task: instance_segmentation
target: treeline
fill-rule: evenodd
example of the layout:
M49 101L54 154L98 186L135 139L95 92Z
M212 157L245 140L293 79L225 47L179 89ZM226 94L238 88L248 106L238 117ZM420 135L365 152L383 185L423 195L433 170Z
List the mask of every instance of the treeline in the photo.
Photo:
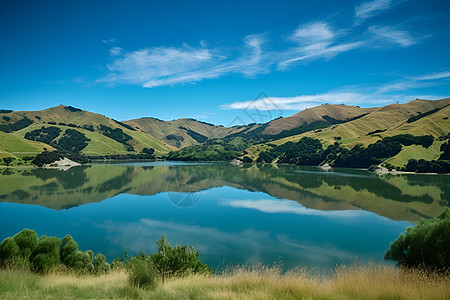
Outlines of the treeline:
M350 149L342 147L337 142L324 149L320 141L316 139L308 137L303 138L297 142L288 142L279 146L268 144L273 147L269 150L261 152L256 162L270 163L274 162L301 165L307 165L311 166L326 163L338 167L368 168L373 165L378 165L386 159L397 155L401 150L403 146L420 145L426 148L430 147L433 143L434 139L431 135L421 136L414 136L407 134L404 134L391 137L386 137L366 147L357 145ZM403 170L418 172L429 172L446 173L450 172L448 168L449 164L447 160L450 155L450 146L448 142L440 147L443 153L438 161L428 162L423 160L417 161L411 160ZM244 162L251 162L250 157L244 156Z
M126 154L115 154L100 156L88 156L86 157L92 160L102 160L106 159L115 160L126 160L131 159L129 160L140 159L155 159L154 149L152 148L144 148L141 153L133 154L130 153Z
M88 157L75 153L56 151L44 151L36 156L31 162L35 165L39 167L43 167L42 166L47 164L51 164L65 157L66 157L71 160L77 162L81 164L89 163L91 161Z
M134 150L133 146L128 142L133 139L132 138L131 136L125 133L122 129L118 128L113 129L113 128L104 125L100 125L99 129L102 134L126 146L128 152L129 151L134 151Z
M43 127L26 133L25 136L26 139L31 140L42 142L50 145L59 150L74 153L78 153L87 146L90 139L86 138L84 134L74 129L66 129L63 136L60 139L56 140L59 136L61 132L60 128L53 126L48 127Z
M12 132L17 131L26 127L27 127L33 123L33 121L26 117L21 118L23 119L17 121L13 123L4 124L0 124L0 131L6 132L8 133Z
M84 251L79 250L78 245L71 236L67 234L64 238L41 236L39 239L35 231L29 229L25 229L11 237L4 239L0 245L0 268L9 268L18 267L28 269L33 272L44 274L54 269L62 266L68 270L83 273L101 274L106 273L113 269L125 269L129 276L129 281L131 285L139 287L148 287L156 284L157 280L172 277L181 277L193 274L210 274L215 271L200 261L198 252L191 246L171 246L164 235L157 243L158 251L149 255L142 253L130 257L126 251L124 257L118 257L109 264L103 254L99 253L94 257L94 253L90 250Z
M254 144L257 140L250 139L250 140L240 137L234 137L236 138L214 139L207 140L203 145L198 145L186 147L174 152L168 153L164 158L168 160L195 161L229 161L246 153L245 149Z
M419 113L418 115L410 117L407 121L407 123L411 123L416 121L422 118L432 114L439 111L444 108L448 106L448 104L441 108L436 108L431 110L424 113Z

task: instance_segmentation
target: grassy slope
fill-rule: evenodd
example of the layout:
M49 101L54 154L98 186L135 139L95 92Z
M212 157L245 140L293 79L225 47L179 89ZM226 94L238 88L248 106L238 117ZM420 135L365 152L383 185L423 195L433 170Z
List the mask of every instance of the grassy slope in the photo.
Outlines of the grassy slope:
M332 105L326 104L323 105L304 110L291 116L271 121L266 129L261 133L267 135L274 135L286 130L290 130L294 128L302 126L305 122L308 124L317 121L326 121L322 117L326 115L338 120L344 120L362 115L363 114L373 111L373 108L360 108L355 106L339 105Z
M185 132L187 131L178 127L183 127L189 129L209 138L221 138L229 134L236 132L237 128L229 128L222 126L209 125L192 119L179 119L171 121L163 121L153 118L141 118L123 122L125 123L153 136L160 140L162 140L169 144L178 148L183 148L185 147L200 144ZM174 140L166 139L170 135L174 135L184 138L178 145Z
M57 126L63 131L72 127L56 125L44 124L49 122L64 123L68 124L71 123L78 126L89 125L96 127L103 125L113 128L120 128L126 133L133 137L132 144L137 152L141 152L143 148L154 148L156 155L163 155L175 148L170 146L150 135L139 131L133 131L121 126L114 121L102 115L84 111L71 112L62 105L55 107L40 111L28 112L16 112L5 114L13 120L18 120L25 116L34 121L34 123L23 129L13 133L13 135L19 138L23 138L26 133L44 126ZM83 129L77 128L75 129L83 133L91 140L88 145L81 153L87 155L100 155L119 154L136 153L126 151L126 147L122 144L115 141L97 132L93 132ZM3 124L6 121L2 120Z
M336 141L335 137L341 137L340 143L344 146L351 148L356 144L361 144L365 146L375 142L383 137L401 134L424 135L430 134L437 138L450 132L450 119L444 119L450 115L450 105L435 113L411 123L407 123L408 118L415 115L419 112L424 112L450 104L450 98L435 101L419 100L415 100L405 104L395 104L382 107L375 109L369 114L356 120L323 129L319 132L312 131L297 135L273 141L270 143L278 145L291 141L296 142L304 137L312 137L321 140L325 148ZM428 149L420 149L420 153L416 153L416 157L437 157L439 154L439 143ZM405 147L402 151L392 163L398 163L403 166L407 161L411 150ZM256 145L247 149L251 158L257 158L260 152L267 147L260 145ZM388 129L381 133L367 136L367 133L377 130L383 130Z
M14 135L10 133L7 133L0 131L0 158L7 157L21 158L25 156L32 156L42 152L44 148L53 149L53 147L47 145L39 142L31 141L25 139Z
M130 286L127 281L127 274L123 271L113 271L108 274L99 276L85 275L78 276L64 273L56 273L43 276L24 271L8 270L0 270L0 299L103 299L107 298L136 299L422 299L447 299L450 292L449 278L433 274L428 276L418 271L412 271L402 272L392 267L380 265L341 267L336 270L336 275L331 274L321 278L301 270L281 274L278 268L243 268L231 270L223 275L211 276L195 276L180 278L167 279L164 285L160 283L155 287L150 289L141 289Z

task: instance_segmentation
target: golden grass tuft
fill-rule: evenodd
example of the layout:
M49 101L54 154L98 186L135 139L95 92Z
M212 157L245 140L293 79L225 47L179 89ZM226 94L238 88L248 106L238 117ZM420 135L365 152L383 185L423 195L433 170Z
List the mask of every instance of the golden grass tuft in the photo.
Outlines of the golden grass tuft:
M450 277L437 273L433 273L417 270L400 270L394 267L380 264L356 265L338 267L332 274L322 275L299 269L283 272L280 267L275 265L270 267L260 265L229 268L219 275L193 275L188 277L167 279L164 285L160 284L153 289L139 289L128 286L127 277L125 271L114 271L104 275L80 275L59 271L43 276L20 270L0 270L0 299L43 298L99 299L103 298L126 299L132 298L137 299L450 299Z

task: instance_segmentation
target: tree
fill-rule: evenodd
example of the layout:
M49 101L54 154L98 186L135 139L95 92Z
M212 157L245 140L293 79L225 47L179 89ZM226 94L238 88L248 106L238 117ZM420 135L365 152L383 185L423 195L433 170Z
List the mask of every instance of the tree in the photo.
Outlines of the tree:
M182 276L189 274L204 273L210 273L212 270L206 265L199 260L199 252L194 250L193 246L178 246L172 247L167 241L166 237L164 235L157 243L158 247L158 251L150 256L156 268L164 283L165 277Z
M392 260L396 261L398 266L403 267L419 267L441 271L447 271L450 267L450 208L445 208L438 217L431 219L422 219L416 227L408 227L405 234L401 234L398 239L394 241L390 244L390 248L386 251L385 260Z
M13 160L13 158L11 157L5 157L4 156L3 161L8 167L10 165Z

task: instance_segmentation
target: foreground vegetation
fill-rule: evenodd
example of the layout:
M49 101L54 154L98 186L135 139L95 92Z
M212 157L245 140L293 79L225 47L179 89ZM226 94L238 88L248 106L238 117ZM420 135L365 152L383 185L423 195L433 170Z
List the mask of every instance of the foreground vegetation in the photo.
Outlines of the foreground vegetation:
M447 299L450 292L450 281L448 277L416 270L400 270L393 267L382 265L340 267L331 275L327 277L322 277L300 270L284 273L277 267L268 268L259 266L251 268L244 267L231 269L220 275L193 275L186 277L174 277L167 279L164 285L160 284L149 289L142 289L128 285L127 272L118 270L102 275L79 275L71 273L63 273L53 272L46 275L39 275L21 270L0 270L0 299L41 299L46 298L83 299L90 298L167 299Z

